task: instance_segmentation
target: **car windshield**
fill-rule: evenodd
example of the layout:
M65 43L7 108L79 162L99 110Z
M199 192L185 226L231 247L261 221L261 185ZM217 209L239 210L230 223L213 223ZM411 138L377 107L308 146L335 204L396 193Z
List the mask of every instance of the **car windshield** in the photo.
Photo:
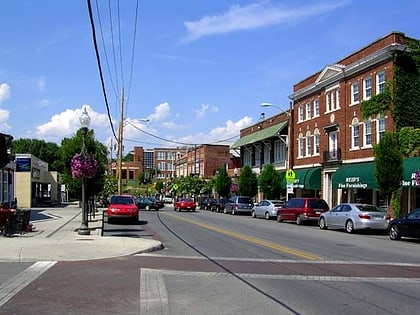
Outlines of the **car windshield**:
M383 212L385 211L376 206L372 205L356 205L356 206L360 211L367 212Z
M134 203L133 198L132 198L128 196L112 196L111 199L110 203L113 204L132 204Z
M328 207L327 203L323 200L308 200L308 206L309 208L318 209L323 209L328 208Z
M238 197L238 203L247 204L251 204L252 202L251 198L240 197L239 199Z

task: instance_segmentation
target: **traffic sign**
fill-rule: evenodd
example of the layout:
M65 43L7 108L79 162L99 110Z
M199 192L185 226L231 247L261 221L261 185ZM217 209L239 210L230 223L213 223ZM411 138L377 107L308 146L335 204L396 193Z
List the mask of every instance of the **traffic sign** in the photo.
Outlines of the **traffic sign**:
M286 183L293 183L295 181L296 175L295 173L292 169L288 169L286 172Z
M179 187L178 184L174 184L172 187L173 190L177 191Z

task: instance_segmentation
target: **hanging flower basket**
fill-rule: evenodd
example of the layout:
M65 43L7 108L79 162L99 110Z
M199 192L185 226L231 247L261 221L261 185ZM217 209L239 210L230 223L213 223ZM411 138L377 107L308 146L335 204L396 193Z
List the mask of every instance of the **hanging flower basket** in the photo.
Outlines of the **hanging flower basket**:
M72 177L76 179L90 178L94 177L98 169L98 163L93 157L89 155L85 155L80 153L76 153L72 158L70 164Z
M416 185L420 185L420 170L417 170L415 173L415 177Z

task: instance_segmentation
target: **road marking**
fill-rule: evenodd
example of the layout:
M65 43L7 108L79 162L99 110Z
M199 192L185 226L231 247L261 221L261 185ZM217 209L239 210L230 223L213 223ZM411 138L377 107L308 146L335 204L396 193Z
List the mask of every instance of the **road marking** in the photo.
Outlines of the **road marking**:
M0 285L0 307L2 306L20 291L58 262L55 261L40 261L33 264L29 267L12 278L4 283Z
M140 314L144 315L151 314L159 314L164 315L169 314L169 309L168 296L165 283L163 279L162 274L156 270L152 269L145 268L141 268L140 275Z
M154 271L154 273L159 273L163 275L186 276L194 276L217 277L231 277L251 279L259 279L282 280L309 281L334 282L353 282L376 283L420 283L420 278L403 278L399 277L395 278L389 277L361 277L329 276L300 275L288 275L266 274L231 273L219 272L203 272L181 271L161 269L157 270L151 269L145 269L149 272Z
M164 212L164 214L183 221L192 224L226 235L245 241L265 247L271 249L286 253L294 256L310 260L321 260L322 257L312 254L308 252L295 249L264 240L249 236L244 234L231 231L210 225L208 224L202 223L179 216Z
M256 262L286 263L293 263L297 264L301 263L308 264L307 260L276 259L252 258L246 258L224 257L214 257L192 256L183 256L159 254L151 252L153 253L141 253L133 255L135 256L144 256L162 258L194 259L203 260L207 260L209 259L217 261L223 260L226 261ZM310 262L310 264L329 264L352 265L382 265L391 266L414 267L420 267L420 263L389 262L363 261L351 261L329 260L318 260Z

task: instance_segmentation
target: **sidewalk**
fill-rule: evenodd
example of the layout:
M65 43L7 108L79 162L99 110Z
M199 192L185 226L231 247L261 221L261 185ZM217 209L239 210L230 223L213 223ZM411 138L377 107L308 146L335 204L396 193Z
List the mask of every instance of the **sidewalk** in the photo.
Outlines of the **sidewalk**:
M44 219L34 220L31 212L31 222L33 226L33 231L9 237L0 235L0 261L7 262L30 262L43 260L64 261L86 260L108 258L129 255L137 253L154 251L163 248L162 243L156 240L141 238L110 236L101 236L102 222L102 211L98 212L94 221L89 223L89 227L91 231L91 235L78 235L77 230L81 224L81 210L76 204L70 204L63 207L47 208L42 213Z

